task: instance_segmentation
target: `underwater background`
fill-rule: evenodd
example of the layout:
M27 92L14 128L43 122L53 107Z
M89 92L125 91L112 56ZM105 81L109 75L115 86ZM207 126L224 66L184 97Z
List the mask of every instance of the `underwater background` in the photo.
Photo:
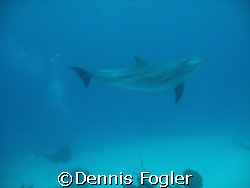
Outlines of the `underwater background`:
M0 33L0 83L1 87L0 98L0 187L7 188L31 187L36 188L53 188L62 187L57 181L59 173L79 169L88 170L90 174L131 174L134 178L133 185L137 185L136 175L132 173L142 168L141 161L147 171L158 176L165 174L170 175L170 171L180 174L189 168L198 172L203 178L203 188L228 187L249 188L250 164L250 82L250 2L246 0L115 0L54 0L48 1L32 0L16 1L1 0L0 5L1 28ZM69 67L78 66L87 70L102 69L121 69L135 66L134 55L143 58L151 65L164 62L169 62L196 56L209 56L210 58L185 84L185 90L182 98L177 105L174 102L175 97L173 88L154 92L141 92L110 86L93 79L87 90L81 81ZM71 147L72 157L69 161L57 164L37 155L37 153L53 154L66 145Z

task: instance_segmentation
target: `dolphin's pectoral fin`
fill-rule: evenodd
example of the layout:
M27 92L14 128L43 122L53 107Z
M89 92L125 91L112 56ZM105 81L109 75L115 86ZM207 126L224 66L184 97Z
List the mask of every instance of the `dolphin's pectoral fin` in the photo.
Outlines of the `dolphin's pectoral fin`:
M174 88L175 93L176 97L175 102L176 103L179 101L183 94L184 86L184 82L181 83Z
M91 76L90 73L89 73L85 70L81 68L77 67L70 67L71 69L77 73L77 74L81 79L83 81L86 88L89 86L91 80Z
M142 59L138 57L134 57L134 58L136 62L136 67L138 68L148 66L148 63Z

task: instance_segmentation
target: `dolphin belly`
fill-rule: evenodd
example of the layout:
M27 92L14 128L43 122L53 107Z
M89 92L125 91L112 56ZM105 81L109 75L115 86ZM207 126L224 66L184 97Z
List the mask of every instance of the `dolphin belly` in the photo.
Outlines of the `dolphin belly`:
M155 72L149 72L146 70L142 70L141 72L135 71L128 72L124 71L103 70L99 70L91 73L92 77L97 79L102 82L115 86L126 89L128 89L140 91L156 91L166 89L174 86L176 84L172 82L167 82L165 81L169 78L165 76L159 76L159 73Z

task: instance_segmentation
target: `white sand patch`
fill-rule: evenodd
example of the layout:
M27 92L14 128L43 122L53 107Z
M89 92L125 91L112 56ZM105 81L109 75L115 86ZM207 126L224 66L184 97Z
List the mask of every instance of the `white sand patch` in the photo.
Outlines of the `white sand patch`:
M101 147L97 147L87 151L83 149L74 150L74 156L72 161L65 165L61 164L57 165L48 162L41 158L32 158L20 159L4 165L0 175L2 182L2 186L6 188L19 188L23 182L26 186L33 185L34 188L52 188L61 186L57 181L57 177L61 172L70 170L76 167L81 167L89 170L91 174L98 175L118 175L121 171L125 175L129 174L134 177L133 184L137 186L136 175L131 173L129 170L136 171L141 168L138 152L147 171L158 176L163 175L170 175L170 171L174 171L176 175L182 174L183 171L189 168L199 172L203 178L204 188L219 188L224 187L250 188L250 182L248 180L250 173L250 151L242 148L236 147L231 144L231 135L206 133L205 135L197 134L191 137L170 137L166 138L160 137L158 139L140 142L139 140L135 141L130 141L125 144L118 143L120 141L109 143ZM157 187L161 186L158 183Z

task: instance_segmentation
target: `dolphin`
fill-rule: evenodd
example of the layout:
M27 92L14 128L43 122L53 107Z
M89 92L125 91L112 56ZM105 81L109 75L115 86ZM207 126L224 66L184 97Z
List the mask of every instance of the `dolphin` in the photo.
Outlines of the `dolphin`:
M250 150L250 136L242 130L238 129L235 134L232 140L232 143L244 149Z
M158 64L150 66L147 62L142 59L138 57L134 57L136 62L136 66L132 68L112 70L100 69L89 72L79 67L69 67L76 72L83 82L86 88L90 85L91 78L95 78L102 82L122 88L141 91L156 91L170 88L174 87L175 95L175 104L179 101L183 94L184 86L185 81L197 71L203 63L209 60L208 56L203 57L194 57L176 61L166 63Z
M72 157L72 151L70 146L68 145L66 145L59 149L56 153L52 154L39 153L35 155L36 157L41 156L48 160L48 161L52 162L56 164L63 163L65 164L71 161Z

